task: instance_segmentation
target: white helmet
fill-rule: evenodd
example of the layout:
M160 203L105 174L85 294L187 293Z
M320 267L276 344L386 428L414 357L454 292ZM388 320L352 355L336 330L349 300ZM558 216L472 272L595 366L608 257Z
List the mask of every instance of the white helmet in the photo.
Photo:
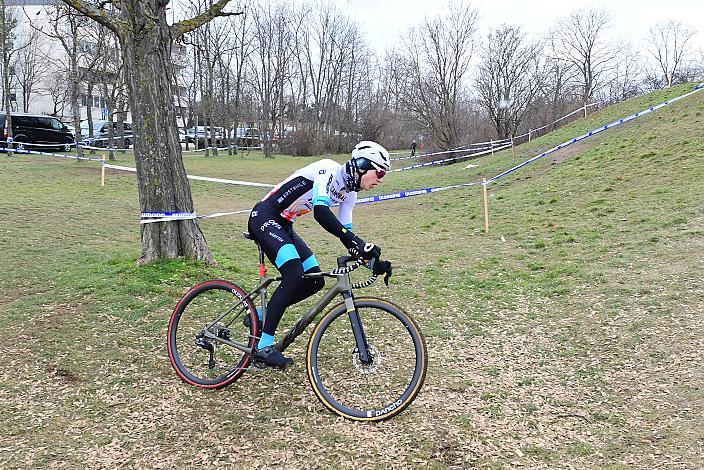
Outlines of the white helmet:
M346 178L346 186L349 191L359 191L361 188L361 177L366 171L373 170L387 172L391 170L391 165L388 151L380 145L371 141L362 141L356 145L352 152L352 158L345 164Z
M372 141L362 141L352 150L352 159L356 160L362 158L366 159L368 161L367 166L371 165L371 168L363 168L362 165L367 162L358 162L358 168L368 170L372 169L381 170L388 172L391 168L389 153L384 147Z

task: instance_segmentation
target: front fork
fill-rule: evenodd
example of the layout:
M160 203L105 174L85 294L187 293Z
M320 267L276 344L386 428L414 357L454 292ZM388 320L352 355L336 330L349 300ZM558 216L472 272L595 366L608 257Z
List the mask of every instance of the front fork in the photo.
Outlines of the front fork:
M348 291L343 293L346 308L354 336L357 350L361 362L366 365L371 364L371 358L369 357L368 350L369 349L359 313L354 304L354 299L351 292Z

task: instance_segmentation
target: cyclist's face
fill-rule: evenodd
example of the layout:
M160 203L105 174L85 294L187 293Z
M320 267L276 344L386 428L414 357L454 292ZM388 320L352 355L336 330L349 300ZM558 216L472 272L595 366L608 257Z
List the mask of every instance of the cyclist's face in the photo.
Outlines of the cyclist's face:
M379 172L372 170L370 170L365 172L361 179L360 187L364 190L368 190L372 188L381 184L383 180L384 173L380 171ZM383 175L380 177L379 175Z

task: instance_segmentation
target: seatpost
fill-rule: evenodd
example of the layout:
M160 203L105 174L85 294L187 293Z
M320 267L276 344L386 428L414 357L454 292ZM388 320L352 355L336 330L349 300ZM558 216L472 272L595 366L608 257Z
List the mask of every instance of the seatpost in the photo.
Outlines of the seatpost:
M260 245L258 244L257 244L259 251L259 273L260 281L265 277L267 273L267 269L264 263L264 253Z

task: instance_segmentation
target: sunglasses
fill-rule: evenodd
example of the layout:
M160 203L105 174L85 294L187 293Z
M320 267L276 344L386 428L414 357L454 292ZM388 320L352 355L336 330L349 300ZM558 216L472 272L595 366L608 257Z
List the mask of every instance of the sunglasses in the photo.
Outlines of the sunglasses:
M378 179L381 179L386 175L386 171L382 170L375 170L376 175Z

